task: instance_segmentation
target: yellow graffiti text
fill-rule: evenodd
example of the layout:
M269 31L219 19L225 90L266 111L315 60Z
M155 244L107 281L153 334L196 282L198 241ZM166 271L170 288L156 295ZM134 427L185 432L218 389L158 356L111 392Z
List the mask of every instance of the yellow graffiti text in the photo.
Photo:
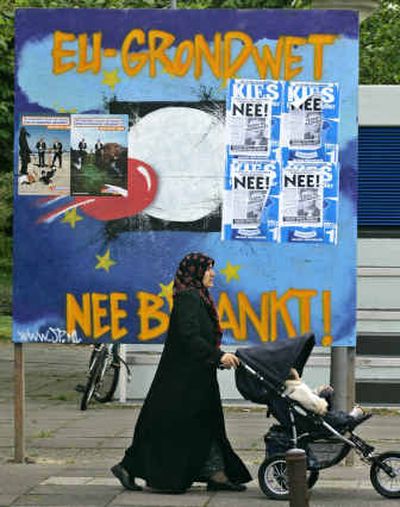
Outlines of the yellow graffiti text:
M169 322L169 316L161 310L165 302L163 297L149 293L143 292L139 292L136 294L139 304L137 314L140 320L140 330L137 338L142 341L147 341L158 337L164 333L167 330Z
M303 289L292 288L279 295L275 290L261 293L257 302L251 301L245 293L240 291L234 296L221 291L217 303L219 316L222 329L230 332L234 339L240 342L248 340L249 336L255 334L261 342L275 341L279 338L293 338L301 334L311 331L315 328L322 329L321 344L327 346L331 345L333 340L331 329L331 292L327 290ZM77 296L71 293L66 293L66 330L68 334L76 332L94 340L107 336L114 340L120 340L128 334L127 323L127 312L123 307L128 300L128 295L122 292L102 293L92 292ZM138 319L138 330L136 338L143 343L159 339L168 329L171 308L170 301L161 293L157 295L149 292L140 291L135 293L136 301L135 306ZM312 321L313 315L317 322Z
M279 296L276 291L264 292L260 296L258 308L254 307L244 292L238 292L234 302L226 292L221 292L218 301L218 310L222 329L231 332L234 338L239 341L247 341L252 328L262 342L275 341L280 335L291 338L313 330L312 307L319 293L316 289L290 289ZM139 327L140 331L138 337L139 341L147 341L159 338L168 328L169 318L164 299L159 296L145 292L138 292L136 295L139 306L137 313L139 317ZM320 295L322 299L322 310L323 328L326 334L330 336L330 291L323 291ZM331 344L329 340L325 339L324 344Z
M134 28L124 37L119 54L122 68L127 76L134 77L146 68L149 76L154 79L159 74L165 73L173 77L183 77L191 71L196 79L200 79L206 66L215 77L223 82L238 75L243 66L250 62L254 64L261 79L269 78L290 80L303 72L303 57L297 53L299 46L308 46L312 47L313 63L313 80L321 80L323 76L324 52L326 46L334 44L339 35L331 34L311 34L307 37L298 37L287 35L280 36L274 45L264 44L260 46L255 44L251 36L241 31L229 31L223 34L218 32L214 34L212 41L207 41L203 34L196 34L194 38L177 42L174 34L160 30L150 30L146 32L138 28ZM114 48L102 48L102 32L97 32L92 35L55 31L53 35L53 44L52 53L54 74L61 74L73 70L79 73L89 72L96 74L101 71L103 58L118 55Z
M80 302L72 293L66 293L66 325L67 333L70 334L74 331L80 331L87 337L98 339L105 335L110 334L112 340L119 340L128 334L128 328L121 326L121 320L127 318L127 311L120 307L120 303L129 299L126 293L114 292L109 294L99 293L86 293L82 294Z

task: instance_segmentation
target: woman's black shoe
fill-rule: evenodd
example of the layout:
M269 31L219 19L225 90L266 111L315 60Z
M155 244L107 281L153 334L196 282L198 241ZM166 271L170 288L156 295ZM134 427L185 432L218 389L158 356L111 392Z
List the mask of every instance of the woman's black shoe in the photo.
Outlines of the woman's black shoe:
M231 481L218 482L218 481L209 480L207 486L207 490L210 491L232 491L239 492L244 491L247 489L245 485L232 483Z
M143 488L135 483L136 482L130 478L128 471L120 464L119 464L112 466L111 471L113 474L120 482L123 487L129 490L136 491L141 491Z

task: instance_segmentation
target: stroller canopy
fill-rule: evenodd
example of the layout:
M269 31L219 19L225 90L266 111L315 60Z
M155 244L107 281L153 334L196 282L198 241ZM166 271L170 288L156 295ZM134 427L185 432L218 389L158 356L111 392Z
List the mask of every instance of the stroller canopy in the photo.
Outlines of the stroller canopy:
M267 343L261 346L249 347L237 349L236 354L244 364L248 365L266 380L266 384L262 383L258 378L252 375L244 368L238 368L236 371L236 384L239 391L245 399L258 403L266 404L269 396L269 390L275 390L276 394L282 391L284 382L288 377L290 369L295 368L301 376L303 370L315 344L315 339L314 334L308 333L298 337L274 342Z

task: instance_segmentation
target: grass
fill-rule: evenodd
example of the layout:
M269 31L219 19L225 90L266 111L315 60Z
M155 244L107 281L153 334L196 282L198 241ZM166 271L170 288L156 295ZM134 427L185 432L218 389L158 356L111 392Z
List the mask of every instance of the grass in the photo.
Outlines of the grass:
M41 431L33 436L33 438L38 439L50 438L54 436L54 431L46 430L41 430Z
M123 177L117 174L98 167L89 159L80 171L73 169L71 187L72 193L80 193L94 195L101 195L101 190L105 183L111 184L119 186L124 186L125 182Z
M394 408L377 407L374 407L365 409L369 412L371 412L376 415L387 416L399 416L400 414L400 409Z
M9 315L0 315L0 342L7 342L11 341L12 335L12 317Z
M73 186L73 192L85 193L97 195L101 193L101 188L105 181L106 176L104 172L93 164L86 163L83 167L82 171L79 172L77 171L74 172Z
M12 338L12 319L11 315L12 309L12 238L4 235L0 232L0 342L9 342Z

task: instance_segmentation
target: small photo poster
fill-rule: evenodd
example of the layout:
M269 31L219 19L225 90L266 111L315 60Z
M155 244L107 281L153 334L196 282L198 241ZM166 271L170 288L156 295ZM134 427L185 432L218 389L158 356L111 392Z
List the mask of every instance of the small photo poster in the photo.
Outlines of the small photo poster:
M127 196L127 168L128 134L128 115L92 114L72 114L71 119L71 147L70 151L71 175L71 195L116 195Z
M278 221L279 217L280 173L280 167L277 161L247 157L230 157L226 182L223 216L224 226L222 232L222 238L241 240L245 239L264 240L274 242L278 240L279 225Z
M339 140L338 136L339 116L339 88L337 83L289 82L285 88L285 100L283 106L281 145L283 149L283 156L290 160L310 161L315 160L329 162L338 162L338 148Z
M26 113L20 116L18 139L18 195L61 195L70 193L70 117L66 115L38 115Z
M229 81L226 116L226 131L228 152L229 156L258 156L270 158L275 158L276 150L279 144L279 121L281 110L281 104L284 90L281 82L277 81L238 79Z

